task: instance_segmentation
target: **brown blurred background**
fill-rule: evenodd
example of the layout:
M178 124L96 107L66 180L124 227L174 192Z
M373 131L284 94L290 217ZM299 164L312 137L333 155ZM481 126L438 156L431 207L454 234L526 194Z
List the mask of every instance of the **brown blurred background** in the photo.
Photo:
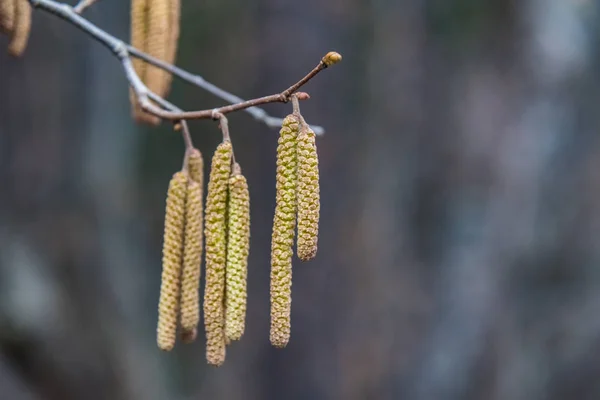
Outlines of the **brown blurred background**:
M118 62L107 50L65 22L35 11L31 42L23 59L15 60L0 51L0 398L9 400L368 399L440 400L593 400L600 398L600 117L600 0L382 0L376 1L184 0L179 65L247 99L280 91L303 75L330 49L343 53L344 61L305 86L312 98L301 106L307 120L328 130L319 141L322 199L319 256L312 262L294 266L292 340L284 351L269 347L269 262L277 133L240 112L229 118L237 158L251 184L252 220L247 329L242 341L230 347L225 365L217 370L206 365L202 334L194 345L178 345L172 353L160 353L155 343L165 193L169 178L181 165L183 140L165 124L157 130L136 126L130 119L127 85ZM85 13L93 22L124 39L128 37L129 2L102 0ZM169 99L186 109L212 108L224 102L177 80ZM220 138L213 121L191 122L194 141L209 159ZM278 104L265 107L273 115L284 116L291 107Z

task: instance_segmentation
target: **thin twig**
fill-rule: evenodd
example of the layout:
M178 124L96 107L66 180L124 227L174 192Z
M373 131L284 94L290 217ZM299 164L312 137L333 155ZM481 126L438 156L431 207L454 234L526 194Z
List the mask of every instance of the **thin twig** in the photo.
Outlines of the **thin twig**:
M177 112L183 111L176 106L154 93L155 92L148 91L148 96L151 100L155 102L165 109ZM194 148L187 122L186 120L174 121L174 125L175 127L178 123L181 124L182 130L182 134L186 149L187 150Z
M196 86L231 104L243 103L245 100L207 81L201 76L194 74L142 52L131 45L126 45L131 56L141 59L153 65L163 69L171 73L184 81ZM243 110L258 120L270 127L279 128L283 122L282 118L270 116L265 110L256 106L252 106ZM320 126L311 126L317 135L324 134L324 128Z
M80 0L76 6L73 9L75 13L80 14L86 9L95 3L98 0Z
M327 66L323 60L304 77L281 93L244 101L226 92L207 82L200 77L154 58L132 47L101 29L76 13L73 7L51 0L29 0L33 7L45 10L71 23L110 49L112 53L120 59L125 71L126 76L136 95L143 110L160 118L174 121L192 119L205 119L212 118L215 112L224 114L240 110L254 110L249 112L256 118L271 126L280 126L281 119L270 116L256 106L269 103L289 101L290 95L294 93ZM150 92L137 75L131 63L130 53L187 81L205 89L228 101L236 100L234 104L213 109L187 112L183 111L164 110L154 105L149 99ZM322 134L323 129L316 126L312 129Z

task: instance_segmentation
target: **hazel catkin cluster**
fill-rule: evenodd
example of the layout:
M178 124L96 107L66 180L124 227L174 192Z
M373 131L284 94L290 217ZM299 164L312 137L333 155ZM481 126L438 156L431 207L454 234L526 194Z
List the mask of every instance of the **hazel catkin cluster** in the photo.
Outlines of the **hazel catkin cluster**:
M276 347L285 347L289 341L291 328L292 249L296 225L298 230L297 245L297 255L304 262L315 257L317 251L318 229L320 206L318 160L314 133L298 112L287 116L284 120L281 128L277 151L276 206L273 226L271 256L271 319L270 342Z
M184 342L190 342L195 339L199 320L199 286L203 236L202 227L203 214L202 197L202 177L203 163L201 153L196 149L192 149L188 154L186 161L187 168L175 174L171 180L167 194L163 251L163 265L158 313L157 342L160 349L168 351L175 346L178 316L181 324L181 337Z
M0 32L7 34L11 38L8 49L9 54L13 56L18 57L22 55L27 45L31 28L31 15L32 11L28 0L0 0Z
M181 7L180 0L131 0L131 45L149 55L171 64L175 61L180 28L180 21ZM144 84L153 92L161 97L165 97L169 90L172 78L169 72L138 59L132 59L133 65L136 72ZM135 96L131 90L130 95L132 103L134 117L137 121L157 125L160 121L157 117L143 112Z

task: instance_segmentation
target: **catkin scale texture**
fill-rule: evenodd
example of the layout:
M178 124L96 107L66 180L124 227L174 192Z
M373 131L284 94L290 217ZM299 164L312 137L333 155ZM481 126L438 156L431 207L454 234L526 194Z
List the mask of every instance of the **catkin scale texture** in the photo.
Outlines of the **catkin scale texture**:
M276 206L273 225L271 256L271 271L270 290L271 312L270 342L277 347L285 347L289 341L291 329L291 295L292 273L292 249L296 220L297 153L297 138L299 126L299 118L292 114L287 116L283 122L278 142L277 155L276 194Z
M201 189L203 184L204 176L204 163L202 155L198 149L192 149L189 153L187 157L187 166L189 173L191 179L195 181L200 183Z
M225 356L224 315L225 278L226 258L226 223L228 184L231 171L232 146L230 141L226 140L218 146L212 159L206 204L205 221L205 243L206 274L204 300L204 317L206 336L206 357L209 364L219 366L224 362Z
M30 3L26 0L15 0L15 14L14 18L11 42L9 44L8 50L11 55L17 57L21 56L26 49L31 28L31 15L32 11Z
M187 186L187 175L183 172L176 172L170 182L167 195L165 221L163 251L163 264L158 314L157 341L158 347L163 350L168 351L174 347L176 336L181 269L183 253L183 239L185 219L185 209Z
M247 261L249 253L250 223L250 203L248 186L246 178L240 174L234 174L229 180L228 221L226 280L225 335L230 340L239 340L244 333L245 325L247 294Z
M181 279L181 295L180 316L181 326L184 332L192 332L196 330L199 320L199 284L201 271L200 267L201 261L203 238L202 226L203 222L202 195L201 187L199 183L190 179L188 184L185 211L184 245L183 262L183 267Z
M301 260L306 261L315 257L317 252L318 232L320 208L319 172L317 151L314 132L306 125L301 127L298 137L298 146L297 150L298 164L298 184L297 188L298 222L297 255Z
M199 285L201 274L201 260L203 248L203 174L203 159L199 150L193 148L187 155L187 167L189 178L187 191L185 236L181 291L180 322L182 329L182 337L187 344L196 338L197 327L199 320Z

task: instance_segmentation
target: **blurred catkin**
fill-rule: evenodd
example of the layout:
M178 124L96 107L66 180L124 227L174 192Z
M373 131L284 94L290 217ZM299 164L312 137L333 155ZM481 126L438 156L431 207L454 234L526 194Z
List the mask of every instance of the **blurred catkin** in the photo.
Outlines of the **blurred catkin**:
M31 28L31 16L32 10L30 4L27 0L15 0L14 6L15 12L13 25L12 38L8 50L10 55L17 57L21 56L26 49Z
M226 262L226 221L228 186L231 169L232 148L230 140L225 140L217 148L213 156L208 187L205 216L206 264L206 274L204 304L204 318L207 344L206 345L206 356L208 364L220 366L225 360L224 311L225 272Z
M164 61L166 61L168 57L170 49L171 34L170 30L171 20L171 0L147 0L149 6L147 18L147 53L152 56ZM159 96L164 97L167 91L167 81L169 73L166 71L153 65L147 65L146 74L143 80L148 88Z
M132 0L131 15L131 45L145 52L154 57L171 64L175 64L180 28L181 6L180 0ZM133 65L139 77L150 90L161 97L165 97L169 91L172 78L170 73L162 69L149 64L141 60L133 58ZM138 121L156 125L160 122L159 118L142 111L133 92L130 91L134 117Z
M289 341L291 328L290 322L291 306L292 260L292 249L296 219L297 153L297 138L299 127L299 118L292 114L284 119L278 142L277 155L276 192L276 206L273 225L271 256L271 271L270 290L271 312L270 342L277 347L285 347Z
M180 311L181 325L184 335L189 332L196 331L199 320L199 284L201 271L200 267L203 241L202 222L203 218L202 199L202 191L199 183L190 179L187 189L187 195L185 209L185 219L184 242L183 267L181 281L181 302Z
M187 177L185 173L180 171L175 174L170 182L167 194L163 251L163 265L158 315L157 342L159 348L166 351L171 350L174 346L176 339L180 278L183 250L183 239L185 219L185 212Z
M239 340L244 332L245 324L247 293L247 261L249 253L250 221L250 201L247 180L241 173L238 164L234 164L234 173L229 180L228 223L227 257L226 274L226 288L225 329L226 337L230 340Z
M14 28L14 24L16 7L16 0L0 0L0 32L8 34L12 33Z
M319 225L320 203L319 175L318 158L314 132L305 124L303 124L298 135L298 184L297 191L298 213L298 222L297 255L301 260L306 261L315 257L317 252L318 231Z
M131 45L141 51L148 52L148 17L150 4L149 0L131 0L131 18L130 27ZM130 98L132 106L132 115L136 121L146 123L152 125L158 125L160 121L159 117L143 112L138 102L134 91L130 88ZM133 57L132 63L135 70L142 82L146 82L146 73L148 65L143 60Z

